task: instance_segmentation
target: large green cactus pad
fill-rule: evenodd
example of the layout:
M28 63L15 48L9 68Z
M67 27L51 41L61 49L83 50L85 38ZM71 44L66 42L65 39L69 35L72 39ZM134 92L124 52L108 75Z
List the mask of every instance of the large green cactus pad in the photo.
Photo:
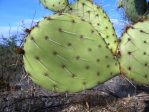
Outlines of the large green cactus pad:
M149 84L149 20L143 20L145 21L141 21L130 27L129 29L127 28L126 32L123 34L121 43L120 47L121 55L122 55L120 60L121 66L121 72L125 74L128 78L137 83L144 84Z
M43 5L44 7L53 11L60 11L64 9L66 9L64 8L68 5L68 1L66 0L40 0L40 1Z
M117 48L117 40L116 36L115 31L111 22L110 21L110 20L104 11L98 6L94 4L89 0L77 0L75 3L68 7L69 8L65 11L68 13L68 12L75 15L79 16L84 19L90 22L98 32L99 34L100 32L101 37L105 39L106 43L110 49L111 49L114 54Z
M70 15L55 15L46 18L39 23L31 32L28 36L24 45L24 49L25 53L23 57L26 71L30 74L30 76L33 80L35 82L48 90L52 91L63 92L76 92L93 87L100 83L102 83L111 78L115 76L119 72L119 68L116 60L109 49L107 47L104 40L100 36L89 23L77 17Z

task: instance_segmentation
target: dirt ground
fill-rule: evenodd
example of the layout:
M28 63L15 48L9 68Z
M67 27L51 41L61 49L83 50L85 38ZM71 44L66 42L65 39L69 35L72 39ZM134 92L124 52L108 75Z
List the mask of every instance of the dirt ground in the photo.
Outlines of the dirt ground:
M28 83L24 81L22 86L21 84L14 87L8 88L7 89L1 88L0 95L0 112L149 112L149 91L148 87L144 87L139 86L135 88L130 84L126 81L118 77L117 77L101 85L100 85L95 88L78 93L72 94L63 93L63 94L48 92L44 90L36 85L35 86L32 82Z

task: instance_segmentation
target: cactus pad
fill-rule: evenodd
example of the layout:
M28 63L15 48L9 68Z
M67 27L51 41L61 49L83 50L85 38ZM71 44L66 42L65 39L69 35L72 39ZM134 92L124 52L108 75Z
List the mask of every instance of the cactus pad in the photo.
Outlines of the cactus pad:
M40 1L43 5L44 7L50 10L55 11L60 11L64 9L68 4L67 0L40 0Z
M76 2L69 7L67 7L69 8L65 11L68 12L71 14L76 15L80 17L85 20L90 22L98 32L99 34L100 32L101 37L105 39L106 43L108 46L112 51L113 52L115 52L117 47L117 40L116 36L115 31L111 22L110 21L110 20L104 11L98 6L94 4L89 0L77 0Z
M24 45L24 49L25 53L23 57L24 61L24 65L26 70L34 82L38 84L44 88L51 91L64 92L76 92L90 88L95 86L100 83L102 83L113 77L118 73L119 73L119 69L118 64L115 58L107 47L104 40L100 36L96 30L95 31L90 23L78 17L67 14L63 15L55 15L48 17L43 20L39 22L37 26L33 28L31 32L28 36Z
M121 43L120 47L121 55L122 55L120 59L121 67L121 72L125 74L126 74L127 77L133 81L140 84L149 84L149 20L141 20L141 21L126 29L125 33L123 34Z
M125 11L126 15L130 21L131 20L132 22L136 22L143 16L144 16L147 10L147 4L146 0L119 0L118 2L118 6L119 8L123 8Z

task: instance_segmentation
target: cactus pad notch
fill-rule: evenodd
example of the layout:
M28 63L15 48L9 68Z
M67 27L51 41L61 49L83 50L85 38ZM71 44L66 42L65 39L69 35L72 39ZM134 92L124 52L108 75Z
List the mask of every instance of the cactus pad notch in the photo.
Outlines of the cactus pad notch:
M24 65L26 70L30 75L34 82L38 84L44 88L51 91L62 92L78 92L95 86L100 83L102 83L113 77L119 73L119 66L115 58L107 47L104 40L100 36L96 30L95 30L89 22L83 20L78 17L67 14L63 15L56 15L50 16L46 18L40 22L38 24L31 32L28 36L24 45L24 49L25 53L23 57L24 61Z
M139 84L149 84L149 20L147 19L143 20L142 22L142 20L132 26L131 26L128 28L127 29L123 35L122 38L120 46L121 56L120 60L121 66L121 72L124 73L125 73L126 77L127 77L133 81Z

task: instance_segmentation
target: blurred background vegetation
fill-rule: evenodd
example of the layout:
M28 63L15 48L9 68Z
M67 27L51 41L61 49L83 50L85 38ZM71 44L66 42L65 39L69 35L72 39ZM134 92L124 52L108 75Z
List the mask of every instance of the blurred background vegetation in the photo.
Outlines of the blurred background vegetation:
M18 83L21 78L23 68L22 70L22 56L16 53L16 48L20 47L17 45L18 41L17 39L18 39L17 35L13 35L9 37L5 37L3 36L1 37L0 48L0 89L4 88L9 89L11 85L16 85L14 84Z

